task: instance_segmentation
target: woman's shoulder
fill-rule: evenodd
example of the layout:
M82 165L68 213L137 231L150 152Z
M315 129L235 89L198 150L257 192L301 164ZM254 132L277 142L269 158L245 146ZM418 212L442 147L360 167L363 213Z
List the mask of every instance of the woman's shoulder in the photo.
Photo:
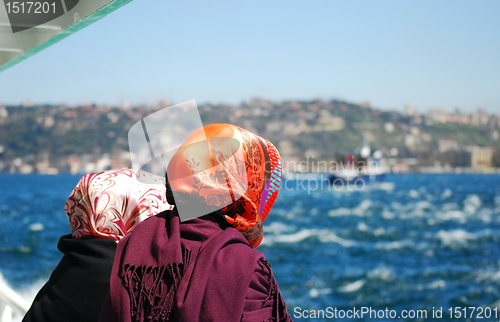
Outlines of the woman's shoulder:
M253 248L245 237L237 230L233 228L226 228L222 234L221 242L219 242L219 246L221 246L221 250L218 255L221 256L229 256L233 258L232 262L239 263L245 265L252 263L255 268L257 268L259 261L265 261L265 257L263 253Z

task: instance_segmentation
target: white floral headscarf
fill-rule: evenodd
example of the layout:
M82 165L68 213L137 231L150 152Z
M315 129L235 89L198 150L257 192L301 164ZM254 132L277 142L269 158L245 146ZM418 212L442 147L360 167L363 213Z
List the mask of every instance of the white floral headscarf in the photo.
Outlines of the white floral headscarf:
M135 228L138 223L165 210L169 210L173 207L167 203L166 196L165 179L161 177L142 171L137 171L130 169L121 169L89 174L83 176L69 197L65 205L65 211L68 217L72 236L78 238L89 236L111 239L118 241ZM140 177L146 177L148 183L144 183L145 179L139 181Z

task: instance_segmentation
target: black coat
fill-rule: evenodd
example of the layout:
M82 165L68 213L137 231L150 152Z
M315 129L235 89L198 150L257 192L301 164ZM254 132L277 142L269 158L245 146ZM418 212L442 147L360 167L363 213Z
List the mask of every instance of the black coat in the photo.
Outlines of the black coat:
M97 321L103 304L109 292L110 276L117 244L114 240L93 238L75 239L68 235L60 237L58 248L64 255L60 262L51 275L49 280L38 293L30 309L24 317L23 322L92 321Z

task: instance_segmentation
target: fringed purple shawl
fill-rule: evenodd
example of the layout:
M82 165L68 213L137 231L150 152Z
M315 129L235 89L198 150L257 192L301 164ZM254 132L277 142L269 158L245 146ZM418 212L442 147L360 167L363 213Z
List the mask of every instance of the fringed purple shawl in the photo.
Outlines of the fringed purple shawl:
M164 212L139 224L134 231L119 242L110 280L110 294L102 310L100 322L118 321L130 322L141 321L290 321L284 302L280 294L269 265L262 253L253 249L242 234L215 216L210 215L180 223L177 213L173 210Z

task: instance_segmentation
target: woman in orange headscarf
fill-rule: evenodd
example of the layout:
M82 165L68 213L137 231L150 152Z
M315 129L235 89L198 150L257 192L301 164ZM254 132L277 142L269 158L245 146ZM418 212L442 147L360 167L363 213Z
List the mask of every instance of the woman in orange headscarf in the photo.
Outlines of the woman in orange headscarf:
M173 211L166 211L139 224L133 232L119 243L111 277L110 295L103 309L100 321L289 321L290 319L270 267L263 254L255 249L263 239L262 225L276 198L281 182L281 163L279 153L270 142L246 130L230 124L211 124L191 134L171 160L167 169L167 201L175 206Z

